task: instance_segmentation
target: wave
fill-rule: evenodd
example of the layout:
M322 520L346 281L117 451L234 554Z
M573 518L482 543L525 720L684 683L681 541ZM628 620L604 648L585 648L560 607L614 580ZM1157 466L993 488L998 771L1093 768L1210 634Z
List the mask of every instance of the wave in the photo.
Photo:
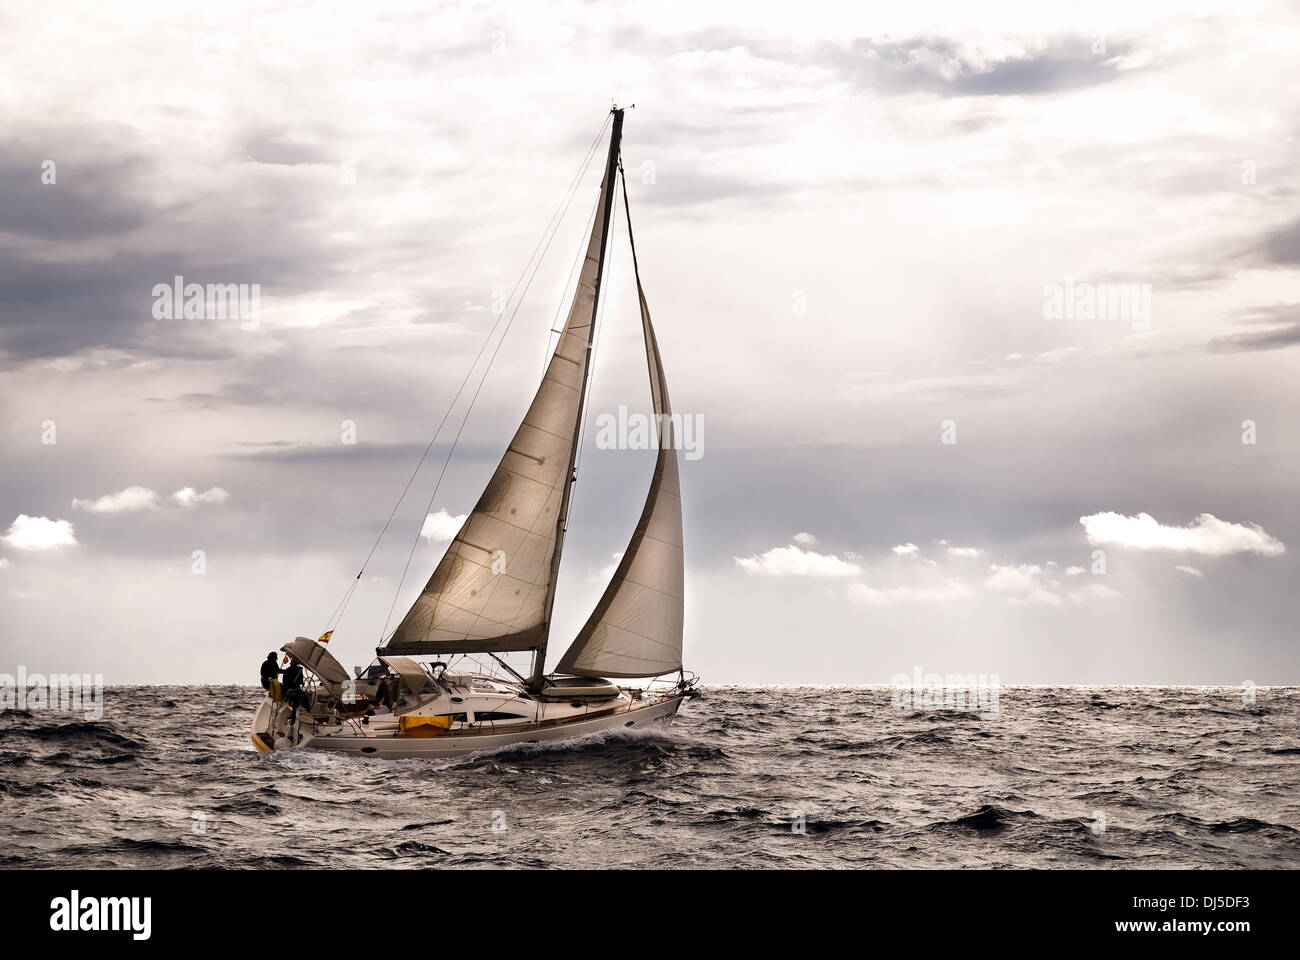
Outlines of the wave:
M1300 868L1300 825L1294 805L1295 758L1300 752L1300 690L1259 689L1257 710L1237 708L1233 689L1002 688L997 723L973 713L894 710L888 688L837 687L709 688L709 699L685 705L673 726L603 732L575 740L513 745L456 758L396 760L311 750L258 754L248 742L247 725L263 691L253 687L140 687L113 694L119 713L99 721L38 711L0 712L0 799L8 832L0 865L273 869L332 867L582 867L597 858L611 866L707 867L1163 866ZM504 810L510 828L504 836L490 831L493 811ZM207 834L191 834L194 810L207 812Z
M946 827L953 826L978 831L999 831L1022 821L1039 819L1038 815L1031 810L1017 811L992 804L985 804L970 814L932 825L934 827Z

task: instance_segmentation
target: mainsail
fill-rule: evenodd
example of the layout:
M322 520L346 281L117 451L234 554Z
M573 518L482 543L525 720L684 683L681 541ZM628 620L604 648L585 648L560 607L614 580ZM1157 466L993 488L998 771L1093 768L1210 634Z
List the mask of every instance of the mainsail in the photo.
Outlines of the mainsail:
M580 676L651 677L680 670L684 612L684 557L678 456L672 426L672 416L662 361L637 266L625 185L623 191L645 342L653 407L659 427L660 441L654 473L642 515L611 581L589 619L557 666L557 671Z
M622 112L616 110L598 209L569 314L535 398L488 485L416 601L387 642L386 654L428 654L536 650L538 680L544 657L582 409L612 203Z

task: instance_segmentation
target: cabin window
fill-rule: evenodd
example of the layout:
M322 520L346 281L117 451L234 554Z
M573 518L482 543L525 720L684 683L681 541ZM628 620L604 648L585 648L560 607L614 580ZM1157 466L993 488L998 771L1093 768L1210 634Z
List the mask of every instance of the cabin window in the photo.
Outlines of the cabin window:
M523 715L513 713L498 711L475 712L476 722L513 720L518 719L526 719Z

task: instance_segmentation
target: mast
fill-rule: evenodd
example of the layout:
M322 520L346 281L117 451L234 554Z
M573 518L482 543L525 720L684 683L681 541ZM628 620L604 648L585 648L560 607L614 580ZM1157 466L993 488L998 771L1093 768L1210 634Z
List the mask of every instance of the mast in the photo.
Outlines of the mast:
M578 450L578 438L583 421L587 398L586 394L590 371L590 362L584 365L579 404L574 429L574 439L565 476L566 480L556 524L556 544L551 563L551 574L545 601L545 612L540 643L535 650L533 669L528 684L529 690L535 693L540 691L545 670L545 660L556 590L556 585L573 486L576 480L574 471ZM589 362L593 346L603 284L607 249L609 245L609 227L613 206L615 176L617 171L624 110L614 106L611 137L604 182L606 186L602 212L602 240L598 261L591 320L588 329L587 357Z

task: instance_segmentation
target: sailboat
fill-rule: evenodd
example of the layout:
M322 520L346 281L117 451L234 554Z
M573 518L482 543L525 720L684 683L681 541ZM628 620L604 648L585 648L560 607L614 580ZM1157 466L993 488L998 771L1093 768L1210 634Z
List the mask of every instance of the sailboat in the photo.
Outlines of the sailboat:
M285 690L276 679L253 717L251 738L259 752L308 749L393 758L454 757L488 749L649 727L670 722L686 699L696 695L697 678L682 668L684 569L679 463L664 369L637 263L625 182L622 191L636 283L653 406L660 433L657 456L644 508L607 588L552 673L545 672L557 581L573 492L606 259L617 177L622 175L620 147L624 110L614 107L603 181L571 307L535 396L484 491L406 615L378 649L375 662L352 677L322 642L301 636L280 648L306 680ZM449 668L485 653L509 673ZM526 676L510 667L499 654L531 653L531 668ZM648 686L619 686L626 679L650 680Z

